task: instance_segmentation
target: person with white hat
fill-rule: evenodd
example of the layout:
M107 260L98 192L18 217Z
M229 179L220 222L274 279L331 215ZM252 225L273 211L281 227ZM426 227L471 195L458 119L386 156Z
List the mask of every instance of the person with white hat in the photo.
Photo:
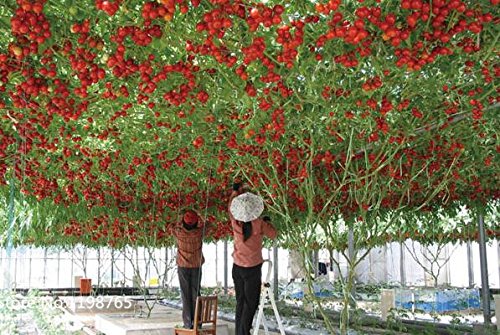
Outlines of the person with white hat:
M276 238L278 232L268 220L260 219L264 206L262 198L250 192L243 192L241 183L234 183L232 192L229 202L229 214L233 230L234 246L232 276L235 287L236 299L236 335L250 335L253 319L259 304L261 285L262 266L263 260L262 254L263 238L265 236L272 239Z

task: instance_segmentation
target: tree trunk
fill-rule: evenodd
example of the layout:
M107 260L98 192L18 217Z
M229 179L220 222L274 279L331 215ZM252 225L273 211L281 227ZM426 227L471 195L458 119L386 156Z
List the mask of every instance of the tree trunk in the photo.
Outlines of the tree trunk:
M351 297L354 286L355 274L355 269L350 267L348 273L347 279L344 285L343 294L343 305L340 318L340 335L347 335L349 329L350 317L350 309L351 301L354 297Z

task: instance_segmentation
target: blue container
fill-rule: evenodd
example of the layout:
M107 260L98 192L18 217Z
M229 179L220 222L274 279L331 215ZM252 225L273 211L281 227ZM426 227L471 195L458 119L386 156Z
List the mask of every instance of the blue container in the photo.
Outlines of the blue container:
M446 312L480 308L480 295L478 289L467 289L462 289L436 290L433 289L411 290L396 290L395 305L398 308L413 310L413 306L416 310L420 310L428 313L433 312Z
M400 289L395 291L395 307L403 309L412 310L412 309L414 305L414 300L413 291L411 290Z
M440 312L453 311L457 311L462 310L480 308L480 301L479 290L475 289L454 289L456 290L436 291L436 311Z
M419 290L415 292L415 309L420 310L427 312L431 312L436 310L435 290Z
M304 295L304 292L302 291L298 291L300 292L294 292L289 294L289 297L293 299L303 299Z

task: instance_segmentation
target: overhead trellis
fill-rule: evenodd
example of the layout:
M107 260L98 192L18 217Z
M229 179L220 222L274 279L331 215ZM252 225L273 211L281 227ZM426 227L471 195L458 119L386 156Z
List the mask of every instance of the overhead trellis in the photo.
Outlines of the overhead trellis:
M229 231L225 212L228 186L236 176L244 176L267 199L271 213L298 224L306 217L325 218L341 214L350 224L392 210L429 211L458 203L481 208L498 197L499 146L498 55L498 0L307 1L176 0L146 1L6 0L0 10L0 183L6 196L10 171L14 171L15 183L26 205L39 213L30 230L23 230L18 243L63 244L81 242L92 245L168 244L168 225L176 220L179 208L208 206L209 220L220 223L216 238L224 237Z

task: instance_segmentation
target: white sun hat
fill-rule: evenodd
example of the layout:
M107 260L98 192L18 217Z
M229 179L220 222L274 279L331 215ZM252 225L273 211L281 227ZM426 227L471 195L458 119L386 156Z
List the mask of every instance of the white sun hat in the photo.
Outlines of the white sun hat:
M259 196L250 192L246 192L235 197L232 201L230 205L230 211L233 216L236 220L246 222L254 220L258 218L262 214L264 207L263 199Z

